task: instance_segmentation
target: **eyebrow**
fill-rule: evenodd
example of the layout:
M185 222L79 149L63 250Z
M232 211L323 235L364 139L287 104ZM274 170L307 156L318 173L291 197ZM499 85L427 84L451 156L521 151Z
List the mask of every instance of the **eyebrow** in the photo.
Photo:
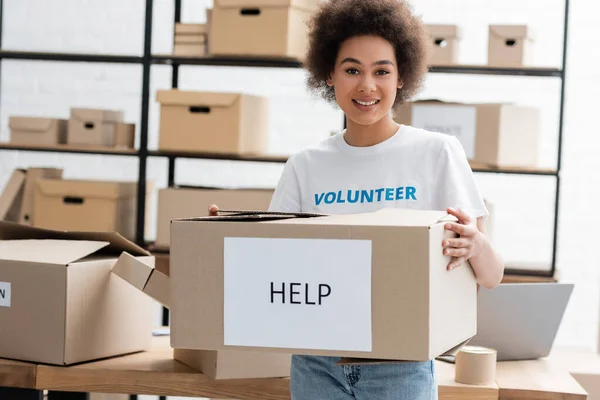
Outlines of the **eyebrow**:
M341 64L348 63L354 63L359 65L363 65L360 61L356 59L351 57L348 57L343 60L342 60ZM394 63L392 61L388 60L380 60L373 63L373 66L380 65L392 65L393 67Z

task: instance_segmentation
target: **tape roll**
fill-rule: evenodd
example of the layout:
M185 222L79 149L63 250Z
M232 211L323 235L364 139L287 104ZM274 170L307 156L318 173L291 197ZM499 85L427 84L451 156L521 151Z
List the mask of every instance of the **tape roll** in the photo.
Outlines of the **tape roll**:
M488 348L475 346L465 346L456 353L455 366L455 381L461 383L475 385L485 385L495 383L497 354L496 350Z

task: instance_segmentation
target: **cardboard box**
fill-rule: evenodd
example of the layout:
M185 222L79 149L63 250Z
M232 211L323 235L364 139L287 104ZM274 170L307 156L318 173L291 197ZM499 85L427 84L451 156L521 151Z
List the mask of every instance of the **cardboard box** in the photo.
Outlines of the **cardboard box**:
M173 52L174 56L189 57L202 57L207 55L207 41L206 36L207 28L206 24L189 24L175 23L174 43Z
M209 50L211 55L291 58L300 60L304 59L308 44L308 29L306 22L317 5L317 0L216 0L212 13L209 28Z
M439 25L427 24L425 27L429 41L429 65L456 65L458 62L459 30L458 25Z
M135 138L135 124L122 122L117 122L115 129L115 139L113 147L122 148L127 148L129 149L134 148Z
M239 379L285 377L289 377L291 359L289 355L273 353L261 353L245 351L213 351L174 349L174 358L179 361L201 372L212 379ZM170 296L169 277L146 263L124 252L113 269L113 273L120 277L159 302L169 309Z
M518 68L527 66L531 64L533 38L527 25L491 25L489 28L488 53L488 65L494 67L499 67Z
M174 32L176 36L183 35L205 35L207 32L207 24L189 23L175 23Z
M34 198L37 179L62 179L63 170L54 168L28 168L25 172L25 179L23 195L19 215L18 222L21 224L33 226L35 217L34 214Z
M136 226L137 192L137 182L94 181L38 179L34 199L34 211L35 217L34 226L49 229L109 232L115 231L132 241L135 237ZM147 184L148 191L152 191L152 184Z
M0 222L0 319L3 327L0 331L0 357L43 363L65 365L145 350L150 347L152 338L152 303L147 297L110 273L121 251L126 251L148 264L152 264L153 260L149 253L115 233L85 233L43 230L7 222Z
M69 144L90 145L112 147L116 146L116 126L118 122L123 122L124 115L123 111L98 109L76 108L72 108L68 125L68 130L67 141Z
M207 55L207 48L205 43L175 43L173 49L173 55L179 57L203 57Z
M158 196L157 232L155 246L160 249L168 249L170 244L170 224L172 220L180 218L199 217L208 216L208 206L215 204L224 209L263 210L268 209L273 193L273 189L236 189L232 190L212 188L196 188L182 187L180 188L169 188L160 190Z
M27 117L9 116L10 142L14 144L49 146L66 143L67 133L67 120L53 118L31 117Z
M21 208L23 196L23 190L25 179L25 171L20 169L15 169L9 179L0 195L0 220L10 221L14 222L18 221L19 215Z
M215 93L174 90L158 90L157 95L157 101L161 103L159 150L245 154L257 154L266 153L268 149L268 99L262 97L231 93Z
M451 258L442 255L442 240L453 235L444 229L444 223L450 219L445 212L402 209L385 209L372 213L315 217L303 213L296 219L292 215L224 216L172 221L171 229L171 345L175 348L215 350L249 350L394 360L429 360L459 346L476 333L477 284L473 271L467 264L449 272L446 268Z
M424 129L453 135L457 137L461 143L469 160L473 162L496 167L537 167L539 152L540 116L539 110L535 108L505 104L474 104L448 103L436 101L420 101L403 104L396 108L393 118L399 123Z

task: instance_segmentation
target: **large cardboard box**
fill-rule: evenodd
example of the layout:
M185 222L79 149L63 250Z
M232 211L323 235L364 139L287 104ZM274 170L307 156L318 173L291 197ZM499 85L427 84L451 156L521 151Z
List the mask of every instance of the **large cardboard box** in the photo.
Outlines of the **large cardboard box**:
M161 150L173 151L227 153L242 154L257 154L266 153L268 149L268 100L262 97L231 93L215 93L174 90L158 90L157 95L157 101L161 103L159 146Z
M508 104L473 104L451 103L435 101L419 101L403 104L396 108L394 118L397 122L419 128L449 134L457 137L461 143L469 160L478 163L498 167L537 167L539 155L539 149L540 119L539 110L535 108Z
M217 350L247 350L397 360L429 360L454 348L476 334L477 284L469 263L449 272L446 268L451 259L443 255L442 240L453 235L443 228L449 218L445 212L401 209L384 209L373 213L311 217L309 213L295 219L292 215L224 216L172 221L171 234L171 343L174 348Z
M33 226L35 217L34 214L34 198L37 179L62 179L63 170L55 168L28 168L26 171L23 195L18 222L21 224Z
M54 118L32 117L10 116L9 120L10 136L10 142L14 144L27 145L32 145L49 146L66 143L67 133L67 120Z
M115 233L85 233L44 230L7 222L0 222L0 320L2 324L0 331L0 357L60 365L81 362L144 350L150 348L152 336L152 300L112 274L111 270L121 252L126 251L151 266L154 260L146 251Z
M428 61L429 65L454 65L458 63L459 38L460 32L457 25L443 25L429 24L425 26L429 42L429 56Z
M3 190L0 194L0 220L17 222L21 211L21 208L23 196L23 189L26 177L24 169L15 169L11 175Z
M308 42L308 28L306 23L311 14L316 8L317 0L216 0L209 25L209 51L211 55L232 56L278 57L304 60Z
M170 244L170 222L175 219L183 218L208 216L208 207L214 203L222 209L239 210L263 210L268 209L273 193L273 189L228 189L206 188L179 187L177 188L168 188L160 190L158 196L157 232L155 245L157 249L167 250Z
M94 145L99 146L114 147L116 143L117 122L123 122L124 116L123 111L115 110L94 109L82 108L72 108L68 125L67 143L81 145Z
M529 28L525 25L489 25L488 52L488 65L494 67L518 68L527 66L531 64L533 39Z
M252 352L244 351L211 351L180 349L174 349L174 358L179 361L199 371L213 379L237 379L283 377L289 377L291 357L285 354ZM170 284L168 275L124 252L113 269L113 273L120 277L159 302L168 309L170 305Z
M64 230L95 231L114 231L131 240L135 238L137 199L137 182L131 182L91 181L71 180L38 179L34 199L34 226L42 228ZM148 190L152 189L152 184L147 184Z

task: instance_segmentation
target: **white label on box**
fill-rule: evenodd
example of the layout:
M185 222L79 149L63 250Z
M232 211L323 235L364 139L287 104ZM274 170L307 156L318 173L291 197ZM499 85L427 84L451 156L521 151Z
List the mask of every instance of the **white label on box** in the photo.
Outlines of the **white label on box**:
M364 240L256 238L224 238L224 345L347 351L372 351L371 294L371 241Z
M11 283L9 282L0 282L0 307L10 307L11 305Z
M412 126L426 130L448 134L457 137L464 149L468 159L473 159L475 151L476 117L476 106L450 105L422 105L414 104L412 110Z

